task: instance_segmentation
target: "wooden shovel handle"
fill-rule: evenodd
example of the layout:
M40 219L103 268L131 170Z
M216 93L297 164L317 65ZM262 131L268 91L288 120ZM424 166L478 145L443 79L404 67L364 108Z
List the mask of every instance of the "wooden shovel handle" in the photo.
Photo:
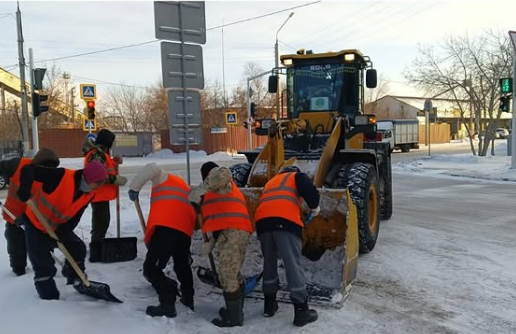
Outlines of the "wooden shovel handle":
M60 241L56 234L51 228L45 217L41 213L36 206L32 200L28 200L27 203L28 207L32 210L41 224L42 224L49 236L56 240L59 249L64 255L84 284L84 285L88 287L91 285L85 274L78 265L66 248Z
M134 202L141 226L144 234L146 233L146 225L142 210L139 201L139 199L136 199Z

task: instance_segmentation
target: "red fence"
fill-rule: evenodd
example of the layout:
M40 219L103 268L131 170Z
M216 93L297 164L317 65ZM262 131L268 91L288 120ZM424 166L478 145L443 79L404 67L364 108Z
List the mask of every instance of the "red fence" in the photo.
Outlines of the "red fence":
M203 150L210 154L221 151L235 152L248 149L247 138L248 138L247 129L240 127L227 127L224 133L212 133L212 129L208 128L202 128L202 137L201 144L191 146L191 150ZM162 148L167 148L176 153L184 152L184 145L170 145L169 130L163 130L160 132L161 138L161 144ZM254 148L265 144L267 137L265 136L257 136L252 133L252 143Z

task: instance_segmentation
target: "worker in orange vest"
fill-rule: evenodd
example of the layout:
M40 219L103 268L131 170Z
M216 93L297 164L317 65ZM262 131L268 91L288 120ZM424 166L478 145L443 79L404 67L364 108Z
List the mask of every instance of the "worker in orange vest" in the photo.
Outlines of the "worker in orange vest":
M297 326L303 326L317 320L318 316L316 311L308 308L308 296L303 272L299 265L302 254L302 233L304 225L300 212L302 202L305 201L309 208L311 217L318 216L320 209L319 205L320 197L319 192L306 174L301 172L297 166L288 166L281 169L279 174L270 179L265 185L254 216L257 233L261 243L262 252L264 257L263 283L264 301L264 317L272 317L278 311L278 305L276 295L279 288L279 280L277 266L278 255L282 260L285 268L288 285L295 312L293 324Z
M18 217L25 212L26 207L26 203L20 201L17 195L17 191L20 185L20 176L22 168L27 165L31 164L43 166L50 168L58 167L60 161L56 154L51 150L47 148L41 148L32 159L23 157L0 161L0 174L7 178L9 181L8 191L4 206L14 217ZM27 253L25 241L25 234L23 229L15 224L14 219L4 211L3 216L6 222L4 234L7 242L7 250L9 257L10 265L14 274L18 276L24 275L27 262Z
M168 173L155 163L149 163L138 171L130 185L129 198L133 201L137 200L142 187L150 180L152 184L150 200L151 204L145 234L145 242L148 248L147 254L143 267L143 274L152 285L158 294L159 300L159 306L147 306L146 314L152 316L164 316L172 318L177 315L175 306L176 296L178 295L177 282L173 279L166 276L163 271L172 256L174 264L174 271L180 283L181 295L180 302L194 311L194 291L190 252L191 240L194 228L196 216L194 209L188 200L189 186L181 177Z
M243 326L244 320L243 306L245 297L244 293L245 283L240 271L243 265L250 235L253 231L251 221L244 196L233 181L231 171L225 167L220 167L213 162L207 162L201 166L201 173L203 181L199 186L192 188L189 197L190 201L200 206L203 220L202 233L208 235L210 247L204 248L205 253L211 252L212 247L217 243L219 254L219 278L222 288L226 306L219 310L219 317L212 320L213 324L219 327L226 327Z
M128 179L118 174L116 166L124 161L121 156L117 155L111 157L109 151L113 144L116 137L114 133L106 129L100 129L97 135L94 143L87 139L83 147L83 154L85 155L84 166L93 161L100 161L106 168L109 175L106 184L96 190L96 195L91 204L92 212L92 219L91 238L89 260L91 262L99 262L101 259L101 241L105 236L110 224L110 211L109 202L116 199L117 191L117 186L124 186Z
M17 194L21 201L25 202L30 198L76 262L84 272L85 266L86 247L84 243L73 231L79 222L84 211L96 194L95 190L106 182L108 175L104 165L94 160L81 170L74 170L62 168L48 168L32 165L27 165L22 169L20 187ZM50 253L56 248L57 244L53 238L49 236L44 227L30 207L27 207L25 213L20 216L20 223L24 226L28 253L34 272L34 284L40 298L46 300L59 299L60 295L53 278L56 273L55 262ZM67 260L61 272L67 279L67 284L76 284L79 278ZM35 181L43 184L34 191L32 187Z

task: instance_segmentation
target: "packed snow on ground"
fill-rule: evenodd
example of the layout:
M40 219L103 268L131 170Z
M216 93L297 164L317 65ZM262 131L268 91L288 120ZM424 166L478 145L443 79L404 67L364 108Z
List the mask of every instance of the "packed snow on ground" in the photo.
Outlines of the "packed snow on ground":
M389 252L374 252L374 263L365 266L361 273L369 276L367 281L360 280L356 283L355 292L340 310L318 308L320 320L301 329L292 327L293 311L291 304L280 304L280 310L275 317L266 319L262 317L263 301L247 298L245 308L245 327L221 330L210 323L222 304L222 296L200 282L194 274L196 293L196 308L194 313L177 302L178 316L173 319L148 317L145 313L146 306L157 303L157 297L152 287L142 276L142 266L146 251L143 241L143 236L133 203L127 197L127 186L121 190L121 237L137 236L138 240L138 257L134 261L110 264L86 263L86 270L90 279L110 284L113 295L123 300L123 305L96 300L79 294L71 287L67 285L59 270L55 278L61 294L60 301L44 301L39 299L33 285L33 272L29 263L27 275L16 277L10 272L4 238L0 242L0 280L0 334L32 334L36 333L73 334L143 334L230 333L323 333L334 334L359 332L363 334L410 333L432 334L417 329L421 312L430 312L428 317L446 320L454 315L419 302L416 296L407 291L405 310L392 310L388 302L404 289L389 279L395 273L409 275L416 282L421 277L437 290L448 285L444 276L428 271L424 264L413 262L409 268L396 268L397 262ZM438 155L395 164L393 168L394 173L409 173L448 177L467 177L516 180L516 172L510 169L510 157L505 156L485 157L475 157L469 154L450 155ZM184 156L164 152L143 158L126 158L123 165L142 166L149 162L172 163L184 168ZM444 331L440 323L431 324L436 330L431 333L471 333L471 327L468 318L456 317L453 321L455 332ZM88 244L90 237L91 210L88 208L75 232ZM194 271L199 265L208 266L206 258L197 255L201 242L201 236L196 232L193 242ZM225 153L208 156L204 153L192 153L191 158L201 161L217 159L229 163L235 158ZM143 211L146 217L149 209L150 184L146 184L140 194ZM111 204L112 219L108 237L116 237L115 200ZM62 165L72 168L82 168L82 159L62 159ZM250 255L246 262L245 275L260 272L260 267L251 268L253 260ZM192 170L192 185L201 182L198 170ZM389 314L393 317L391 324L376 320L375 313L385 319ZM477 283L475 277L464 277L464 286ZM509 333L510 324L496 332L489 333ZM442 237L427 233L421 237L437 239ZM254 247L249 253L259 257L259 250ZM165 270L173 277L172 262ZM373 270L383 265L388 264L389 270ZM7 192L1 191L0 196L4 200ZM57 250L58 257L64 258Z

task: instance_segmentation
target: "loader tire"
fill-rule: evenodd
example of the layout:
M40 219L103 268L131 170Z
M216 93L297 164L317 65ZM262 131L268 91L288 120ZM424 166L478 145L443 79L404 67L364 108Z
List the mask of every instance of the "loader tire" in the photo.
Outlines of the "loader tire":
M233 178L233 180L238 187L245 187L247 184L248 178L252 167L252 163L240 163L230 166L229 168L232 174Z
M380 198L380 220L388 220L392 217L393 211L392 183L392 176L391 159L390 154L386 159L385 164L380 167L380 177L383 184L383 191Z
M380 200L379 195L379 182L375 168L373 165L365 163L354 163L343 166L339 173L336 182L337 188L348 188L354 205L356 206L358 224L360 253L364 254L373 250L378 237L380 220L379 209Z

